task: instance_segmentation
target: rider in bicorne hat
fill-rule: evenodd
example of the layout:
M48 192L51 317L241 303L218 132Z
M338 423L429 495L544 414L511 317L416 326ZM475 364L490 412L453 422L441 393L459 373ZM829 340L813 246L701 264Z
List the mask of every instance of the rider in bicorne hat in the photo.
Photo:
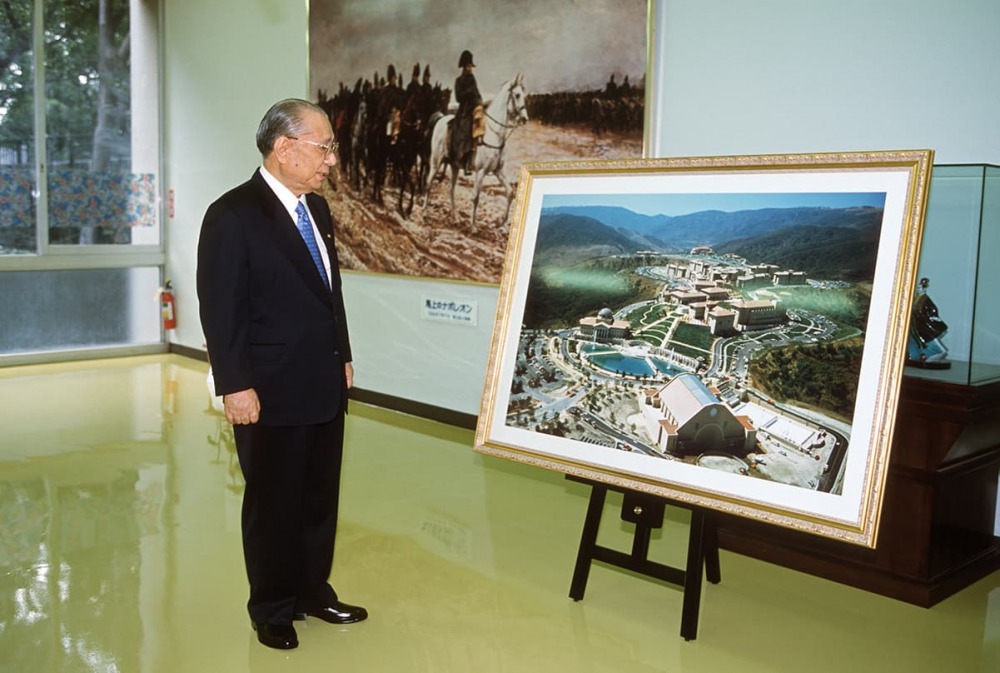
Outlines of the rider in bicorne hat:
M473 116L477 107L482 115L482 98L472 71L475 66L472 53L468 50L463 50L459 60L459 67L462 71L454 84L454 95L459 106L451 129L450 148L450 156L458 163L464 166L467 173L471 171L475 156L475 149L482 136L480 132L475 142L473 138Z

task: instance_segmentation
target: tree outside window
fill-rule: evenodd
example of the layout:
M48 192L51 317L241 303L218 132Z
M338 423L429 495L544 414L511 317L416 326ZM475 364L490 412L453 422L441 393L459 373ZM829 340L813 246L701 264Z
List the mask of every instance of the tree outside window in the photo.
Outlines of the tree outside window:
M156 225L155 175L133 171L130 5L128 0L0 0L0 255L36 253L40 237L47 245L127 245L133 243L133 228ZM36 26L36 3L41 3L42 30ZM43 45L44 65L36 66L39 45ZM40 95L35 82L43 82Z

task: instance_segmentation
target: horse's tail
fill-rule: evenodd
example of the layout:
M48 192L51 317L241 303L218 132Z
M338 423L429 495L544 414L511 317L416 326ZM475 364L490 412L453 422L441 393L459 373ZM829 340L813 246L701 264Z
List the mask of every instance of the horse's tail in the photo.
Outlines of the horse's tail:
M441 119L444 115L441 111L436 111L431 114L428 120L427 127L429 132L433 128L437 121Z
M424 133L423 140L427 150L429 151L431 147L434 130L437 124L445 115L439 111L434 111L428 119Z

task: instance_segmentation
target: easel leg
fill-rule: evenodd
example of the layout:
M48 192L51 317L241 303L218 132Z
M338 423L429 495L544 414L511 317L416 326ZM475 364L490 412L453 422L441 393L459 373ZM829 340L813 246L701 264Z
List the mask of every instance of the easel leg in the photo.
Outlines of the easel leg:
M693 508L691 512L686 568L682 569L651 561L648 554L652 529L662 527L664 507L670 501L624 490L621 519L635 525L631 554L597 545L597 537L608 488L602 484L576 479L591 485L591 493L569 595L575 602L583 599L592 563L596 560L683 587L682 613L680 635L687 641L695 640L697 634L703 578L714 584L721 581L717 534L715 520L701 509Z
M719 584L721 581L721 568L719 558L719 552L717 532L717 527L715 522L711 515L705 516L704 535L704 551L706 580L713 584Z
M651 529L648 525L640 524L636 524L633 538L632 555L635 560L647 560L651 536Z
M705 562L705 552L704 548L705 536L705 518L703 513L697 510L692 510L687 559L687 566L685 572L684 591L680 635L687 641L694 640L697 636L703 569Z
M607 490L604 486L594 484L592 489L573 576L569 595L573 600L578 601L583 599L596 544L599 526L604 506Z

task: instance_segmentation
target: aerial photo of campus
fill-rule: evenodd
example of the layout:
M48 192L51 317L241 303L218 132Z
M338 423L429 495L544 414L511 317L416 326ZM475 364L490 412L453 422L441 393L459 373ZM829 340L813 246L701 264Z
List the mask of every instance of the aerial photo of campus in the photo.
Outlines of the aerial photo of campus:
M507 411L507 425L661 459L673 460L838 495L849 443L885 197L883 193L761 194L547 195L543 201Z

